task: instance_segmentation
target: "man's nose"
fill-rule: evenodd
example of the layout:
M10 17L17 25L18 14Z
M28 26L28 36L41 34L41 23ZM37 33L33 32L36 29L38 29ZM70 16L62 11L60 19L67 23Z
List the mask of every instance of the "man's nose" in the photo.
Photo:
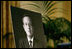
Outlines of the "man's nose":
M30 28L29 24L28 26L27 26L29 30Z

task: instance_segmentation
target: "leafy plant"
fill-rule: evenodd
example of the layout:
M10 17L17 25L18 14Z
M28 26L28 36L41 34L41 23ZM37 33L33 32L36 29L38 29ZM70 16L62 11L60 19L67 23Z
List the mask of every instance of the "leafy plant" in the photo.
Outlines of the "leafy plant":
M31 1L34 3L25 4L27 5L31 5L35 7L37 7L37 9L35 9L37 12L38 8L40 10L38 12L42 14L43 18L42 16L44 22L45 20L47 23L47 21L52 19L48 18L53 14L58 12L62 13L66 13L64 12L63 11L68 11L62 8L53 7L57 4L64 3L61 1ZM58 9L61 9L62 11L54 11Z

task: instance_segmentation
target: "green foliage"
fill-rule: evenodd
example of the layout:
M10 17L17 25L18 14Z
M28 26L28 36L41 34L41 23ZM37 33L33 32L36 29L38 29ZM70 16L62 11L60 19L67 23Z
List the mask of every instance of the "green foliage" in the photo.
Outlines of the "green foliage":
M66 10L62 8L52 7L55 6L57 4L61 3L63 2L55 1L57 2L51 1L31 1L34 3L30 3L26 5L31 5L38 8L40 10L39 13L41 13L43 17L41 17L45 19L42 21L48 21L44 18L46 18L57 12L59 12L63 13L65 12L61 12L63 11L67 11ZM53 11L58 9L61 9L62 11ZM36 8L35 10L37 10Z
M45 27L45 34L48 36L48 38L51 38L55 40L60 39L60 37L66 36L68 38L71 36L71 23L67 20L63 18L58 18L54 20L48 21L48 23L47 24L44 24L44 27ZM54 38L55 38L55 39Z
M48 21L48 23L46 24L44 23L45 34L47 37L47 42L49 39L53 39L55 43L55 45L56 47L58 43L62 42L63 41L59 39L65 36L69 41L71 41L70 36L71 38L71 22L70 22L64 18L57 18L54 20ZM56 41L57 41L57 42L56 43Z

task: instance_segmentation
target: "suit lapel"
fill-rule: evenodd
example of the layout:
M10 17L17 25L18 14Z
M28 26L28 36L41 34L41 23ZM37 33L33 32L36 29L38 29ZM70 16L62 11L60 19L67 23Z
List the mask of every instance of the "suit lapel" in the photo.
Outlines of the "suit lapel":
M29 44L27 39L26 37L24 44L25 42L25 48L29 48Z
M34 37L33 48L38 48L38 40L35 38Z

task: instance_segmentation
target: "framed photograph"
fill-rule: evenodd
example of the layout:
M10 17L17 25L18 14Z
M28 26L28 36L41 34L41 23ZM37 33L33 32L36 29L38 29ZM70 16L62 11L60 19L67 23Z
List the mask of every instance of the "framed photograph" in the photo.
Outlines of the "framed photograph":
M14 37L16 48L46 48L46 43L47 45L46 40L46 38L44 34L43 26L42 21L42 15L39 13L31 11L24 9L23 9L16 7L11 6L11 10L12 22L13 27Z

